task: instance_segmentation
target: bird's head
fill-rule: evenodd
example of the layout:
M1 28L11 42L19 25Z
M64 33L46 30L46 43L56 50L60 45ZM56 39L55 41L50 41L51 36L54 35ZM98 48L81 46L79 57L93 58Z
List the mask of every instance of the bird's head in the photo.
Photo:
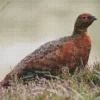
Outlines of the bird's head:
M92 15L87 13L82 13L84 14L79 15L77 19L76 20L75 25L74 29L75 27L74 31L78 31L76 32L81 31L79 32L83 31L87 31L87 28L96 20L98 19L96 17Z

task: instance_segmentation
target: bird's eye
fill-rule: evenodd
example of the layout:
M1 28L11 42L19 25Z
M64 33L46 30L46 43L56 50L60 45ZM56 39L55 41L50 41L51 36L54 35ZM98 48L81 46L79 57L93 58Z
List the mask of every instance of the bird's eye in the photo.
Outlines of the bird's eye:
M87 20L87 17L82 17L83 20Z

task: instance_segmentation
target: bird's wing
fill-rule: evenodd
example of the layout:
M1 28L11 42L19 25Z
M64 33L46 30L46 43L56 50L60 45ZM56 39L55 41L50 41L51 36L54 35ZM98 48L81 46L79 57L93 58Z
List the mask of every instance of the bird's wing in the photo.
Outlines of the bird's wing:
M20 72L24 69L27 69L31 68L31 67L35 69L35 68L38 69L42 67L43 68L47 67L45 68L49 69L50 67L54 68L52 67L60 65L57 63L55 63L55 61L58 57L59 60L59 57L58 56L55 58L56 57L52 55L53 52L60 48L61 48L61 46L71 38L70 36L68 37L64 37L57 40L52 41L45 44L41 46L36 50L27 56L19 62L11 72L11 73L13 72L18 73L22 73ZM59 55L59 51L58 54L56 54Z

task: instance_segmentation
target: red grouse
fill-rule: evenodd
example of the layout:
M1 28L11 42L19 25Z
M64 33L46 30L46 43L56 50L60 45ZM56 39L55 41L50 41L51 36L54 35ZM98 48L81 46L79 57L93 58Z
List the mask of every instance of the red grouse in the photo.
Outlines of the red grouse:
M65 66L69 68L69 72L70 71L74 69L78 66L83 65L83 67L85 67L88 61L89 56L91 48L91 40L87 33L87 28L93 23L96 18L90 14L85 13L80 15L79 15L77 19L76 20L73 33L71 36L60 38L60 39L49 42L43 45L39 48L27 56L19 62L9 74L8 73L2 82L1 81L1 86L6 86L10 85L10 84L9 80L13 80L13 76L16 76L18 79L22 77L25 73L29 71L30 72L35 73L35 71L42 71L49 70L53 75L55 74L57 70L61 70L62 67Z

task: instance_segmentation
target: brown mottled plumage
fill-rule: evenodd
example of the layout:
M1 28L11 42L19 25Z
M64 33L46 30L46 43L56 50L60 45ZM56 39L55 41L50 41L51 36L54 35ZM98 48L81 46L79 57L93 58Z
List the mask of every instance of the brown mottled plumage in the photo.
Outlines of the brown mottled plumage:
M13 79L12 76L17 76L17 78L18 78L22 77L25 73L25 72L30 70L33 74L35 70L47 70L51 71L51 74L55 74L56 70L59 70L64 66L68 67L70 71L78 66L82 64L82 66L86 66L86 65L88 61L89 56L91 48L91 40L87 33L87 29L93 22L96 18L90 14L85 14L87 13L79 15L77 19L75 24L74 29L72 36L60 38L59 40L55 40L47 43L43 45L39 48L27 56L19 63L15 66L13 70L9 73L1 83L2 86L9 85L9 81L11 78L11 80Z

